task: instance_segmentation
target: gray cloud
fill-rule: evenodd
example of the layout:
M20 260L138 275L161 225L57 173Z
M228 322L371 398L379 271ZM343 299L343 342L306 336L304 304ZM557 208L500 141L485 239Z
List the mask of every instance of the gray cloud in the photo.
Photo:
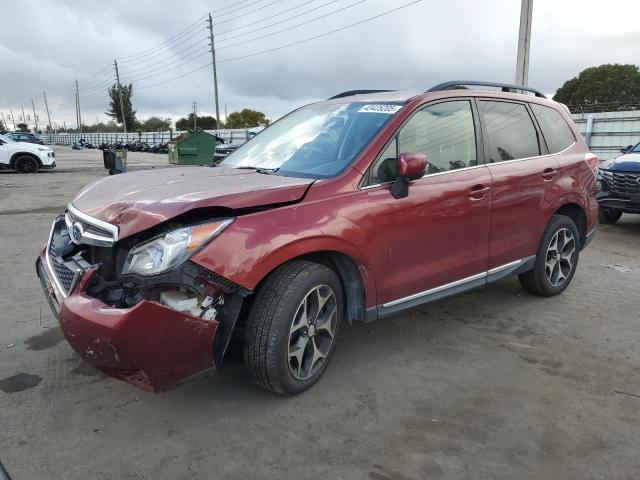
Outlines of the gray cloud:
M218 38L218 48L221 111L255 107L275 118L302 104L327 97L339 91L357 88L427 89L431 84L448 79L483 79L509 82L513 81L520 4L518 0L480 2L471 0L425 1L376 20L307 43L261 55L234 61L227 60L325 33L401 5L410 0L368 0L342 12L292 30L232 48L221 47L260 36L354 3L357 0L339 0L318 10L269 29L225 41L225 37L236 35L320 5L328 0L317 0L298 10L240 31L239 27L303 2L299 0L264 0L235 13L222 9L238 0L207 2L192 0L163 4L151 1L122 1L31 0L13 3L3 14L3 27L0 39L0 112L29 105L33 96L42 122L45 116L42 91L47 90L54 121L74 123L74 80L79 79L84 122L93 123L107 108L106 87L114 78L109 64L119 57L123 78L134 81L134 103L140 119L157 114L177 118L189 112L192 101L196 100L202 113L213 113L213 94L211 66L183 78L150 88L143 87L179 76L207 63L205 21L191 32L193 38L172 50L158 50L130 59L123 59L159 45L213 9L218 9L216 31L236 30ZM640 24L620 19L637 17L640 6L632 0L566 2L535 0L529 84L550 93L585 67L606 63L637 63L640 56ZM245 12L264 7L251 15Z

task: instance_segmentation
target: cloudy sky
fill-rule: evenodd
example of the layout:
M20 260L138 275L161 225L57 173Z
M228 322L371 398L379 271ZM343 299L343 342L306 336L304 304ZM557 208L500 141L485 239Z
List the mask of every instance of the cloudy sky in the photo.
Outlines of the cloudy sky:
M17 121L22 105L29 116L33 98L41 123L46 116L42 93L46 90L53 122L75 124L74 81L78 79L84 124L106 120L107 86L114 81L113 60L118 59L122 81L134 84L134 106L140 120L156 114L177 119L190 111L193 100L197 102L200 115L213 113L213 84L205 16L213 11L216 39L221 116L226 103L229 112L245 108L259 109L274 119L295 107L352 88L426 89L438 82L451 79L477 79L507 82L514 81L520 0L423 0L394 12L326 36L320 36L413 2L409 0L232 0L161 2L149 0L22 0L3 10L0 36L0 110L6 117L11 108ZM550 94L584 68L605 63L640 63L640 21L640 3L636 0L534 0L529 84ZM278 48L299 41L299 45Z

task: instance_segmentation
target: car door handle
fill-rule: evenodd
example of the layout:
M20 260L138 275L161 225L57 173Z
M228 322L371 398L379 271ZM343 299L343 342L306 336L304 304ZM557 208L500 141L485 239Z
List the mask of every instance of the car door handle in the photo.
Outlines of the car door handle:
M548 168L543 171L542 175L544 180L549 181L553 179L558 172L558 169Z
M486 187L481 184L480 185L476 185L471 188L468 194L468 198L473 201L476 201L484 199L486 195L490 190L490 187Z

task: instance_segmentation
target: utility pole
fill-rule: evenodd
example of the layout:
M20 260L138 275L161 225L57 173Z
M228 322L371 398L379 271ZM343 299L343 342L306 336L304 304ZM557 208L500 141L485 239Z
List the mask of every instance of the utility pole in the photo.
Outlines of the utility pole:
M82 122L81 111L80 102L79 91L78 82L76 79L76 96L78 123L78 129L79 133L82 133Z
M35 131L37 132L38 129L37 116L35 109L35 107L34 103L33 98L31 99L33 112L34 113L34 117Z
M529 56L530 49L531 31L532 16L533 0L521 0L521 9L518 44L517 57L516 76L515 83L518 85L527 86L528 82Z
M225 101L225 125L228 121L228 113L227 109L228 105Z
M46 93L47 92L43 91L44 100L47 114L49 127L49 133L53 133L51 121L50 116L47 99L46 97Z
M197 127L197 105L196 101L193 101L192 105L193 117L193 130L196 131Z
M118 61L114 60L115 72L116 73L117 85L119 93L119 99L120 105L123 124L123 127L124 133L127 133L127 128L125 115L124 106L122 95L122 87L121 87L119 74L117 62Z
M208 20L210 36L210 44L212 56L212 60L214 81L215 113L216 111L216 131L220 128L219 113L218 87L217 80L217 68L216 63L215 44L215 40L213 30L213 25L211 13L208 13Z

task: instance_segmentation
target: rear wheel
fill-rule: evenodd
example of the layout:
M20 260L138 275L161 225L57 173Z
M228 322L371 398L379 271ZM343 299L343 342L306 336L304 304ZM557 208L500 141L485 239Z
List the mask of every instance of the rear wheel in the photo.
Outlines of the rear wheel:
M580 242L577 227L571 218L561 215L553 215L546 229L537 252L534 269L519 275L519 280L522 286L531 293L543 296L552 296L561 293L570 283L575 273L579 258Z
M309 388L320 379L332 357L342 317L343 307L342 285L336 274L326 266L309 261L292 261L280 267L269 276L260 288L250 310L245 336L245 363L252 381L262 388L285 395L295 395Z
M34 173L38 171L39 167L38 161L32 157L24 155L17 158L15 162L15 169L20 173Z
M605 224L613 224L617 222L621 218L622 214L622 210L617 209L599 208L599 222Z

